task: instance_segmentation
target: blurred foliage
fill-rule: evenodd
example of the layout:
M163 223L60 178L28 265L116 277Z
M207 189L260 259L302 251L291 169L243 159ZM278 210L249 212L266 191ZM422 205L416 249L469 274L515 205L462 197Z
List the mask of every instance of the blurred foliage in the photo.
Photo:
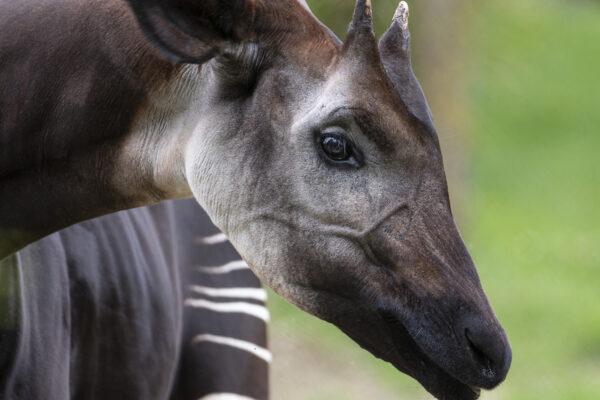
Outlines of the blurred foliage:
M513 365L506 382L494 391L482 394L482 399L538 400L600 400L600 164L598 153L600 146L600 3L595 1L537 0L493 0L469 3L460 12L459 25L453 17L455 31L446 31L462 44L441 62L427 64L436 46L419 46L419 35L427 36L427 24L443 23L430 7L434 0L416 0L410 3L416 73L423 81L428 98L446 87L427 85L441 80L431 78L434 73L460 87L446 94L432 107L447 160L459 147L463 171L450 176L450 187L460 187L459 207L462 211L458 223L478 267L483 285L512 343L514 356ZM270 299L274 328L290 341L300 337L306 351L315 351L328 360L340 352L358 369L371 377L364 383L384 386L397 395L388 398L429 398L415 382L363 351L333 327L294 309L272 294ZM343 38L353 7L353 1L315 1L308 1L316 15ZM377 34L383 33L390 21L396 4L390 1L373 0ZM308 381L302 399L350 399L341 386L337 395L319 393L320 382ZM436 116L463 112L464 134L448 134L446 127L455 125L439 121ZM457 58L461 70L446 74L452 57ZM324 383L340 371L332 370L322 374ZM302 383L302 370L295 377Z
M474 123L471 139L473 197L466 227L466 236L484 285L511 339L514 354L513 369L506 384L498 391L510 399L600 399L600 178L600 163L598 159L600 115L600 4L596 2L542 1L504 1L485 2L473 19L470 79L470 108L474 113Z

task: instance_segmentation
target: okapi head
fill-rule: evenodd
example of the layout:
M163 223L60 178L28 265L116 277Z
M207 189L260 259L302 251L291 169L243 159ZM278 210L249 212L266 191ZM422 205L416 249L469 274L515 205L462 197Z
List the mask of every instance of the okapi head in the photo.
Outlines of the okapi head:
M198 116L184 145L185 177L195 197L264 282L289 301L308 312L334 324L369 351L417 379L439 399L476 399L480 388L492 389L505 378L511 361L509 342L483 291L475 268L452 218L440 148L428 106L410 65L407 4L401 1L390 28L378 43L373 32L370 0L358 0L346 40L343 44L299 2L258 0L212 1L186 0L129 0L145 34L170 60L198 64L198 94L190 111Z

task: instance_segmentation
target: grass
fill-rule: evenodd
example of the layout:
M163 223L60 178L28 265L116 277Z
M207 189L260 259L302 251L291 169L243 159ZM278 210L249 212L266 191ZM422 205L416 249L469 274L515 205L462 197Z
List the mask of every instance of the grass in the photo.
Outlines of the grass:
M472 113L468 146L470 156L469 203L461 205L464 217L459 224L491 301L511 340L514 355L513 366L506 382L495 391L483 395L482 399L537 400L600 400L600 164L598 153L600 149L600 3L592 1L528 0L490 0L473 6L468 36L468 108ZM276 327L293 335L300 335L326 354L332 351L350 353L355 362L378 378L378 383L403 396L422 397L424 392L411 380L384 363L374 359L331 326L299 312L272 294L270 304ZM321 398L315 385L309 393L316 394L308 400Z

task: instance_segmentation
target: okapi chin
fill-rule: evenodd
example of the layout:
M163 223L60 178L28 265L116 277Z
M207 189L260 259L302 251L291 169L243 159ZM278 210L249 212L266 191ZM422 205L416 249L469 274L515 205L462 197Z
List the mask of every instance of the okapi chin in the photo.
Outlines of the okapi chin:
M438 399L457 400L477 399L480 389L492 389L505 379L512 359L509 342L483 291L475 267L453 221L440 148L428 104L411 68L407 3L401 2L388 30L377 44L373 30L370 0L357 0L345 44L315 18L304 1L292 0L101 0L33 0L25 2L0 1L0 28L11 35L0 36L0 259L19 260L18 250L51 233L98 216L178 198L194 197L255 273L265 283L298 307L334 324L370 352L415 378ZM175 320L162 339L169 367L156 372L154 394L142 393L138 398L167 398L181 369L181 324ZM185 304L175 289L162 306L180 313ZM165 300L143 285L126 289L140 291L151 304ZM60 398L82 382L69 382L53 398ZM86 357L83 347L67 361L74 365ZM179 283L177 274L165 278L174 289ZM115 348L133 345L114 337Z

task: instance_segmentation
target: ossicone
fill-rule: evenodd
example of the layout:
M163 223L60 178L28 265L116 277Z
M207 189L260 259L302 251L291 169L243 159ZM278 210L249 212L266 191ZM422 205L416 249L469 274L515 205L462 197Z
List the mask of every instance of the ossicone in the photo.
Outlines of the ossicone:
M377 49L377 44L375 34L373 28L371 0L357 0L355 6L353 17L347 33L346 40L344 44L344 54L350 57L364 58L366 56L375 57L379 57Z
M386 73L396 89L411 114L433 131L433 119L424 95L420 86L413 72L411 64L410 47L410 33L408 27L409 7L405 1L401 1L397 8L390 27L382 37L379 43L379 53Z

